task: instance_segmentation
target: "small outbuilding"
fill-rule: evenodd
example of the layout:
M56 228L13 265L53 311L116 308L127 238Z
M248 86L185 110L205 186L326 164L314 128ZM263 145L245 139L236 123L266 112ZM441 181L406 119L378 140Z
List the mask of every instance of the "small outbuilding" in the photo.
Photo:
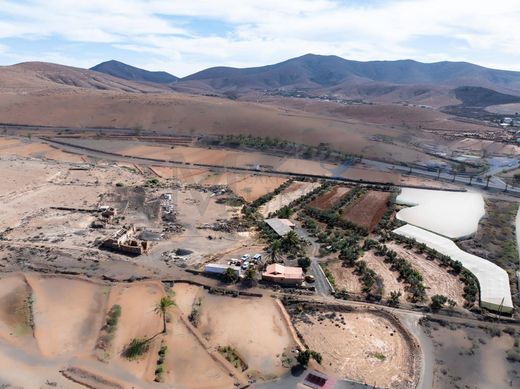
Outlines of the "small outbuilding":
M274 218L270 218L272 219L266 219L265 221L273 231L274 231L280 236L284 236L288 233L294 229L295 225L290 220L286 219Z

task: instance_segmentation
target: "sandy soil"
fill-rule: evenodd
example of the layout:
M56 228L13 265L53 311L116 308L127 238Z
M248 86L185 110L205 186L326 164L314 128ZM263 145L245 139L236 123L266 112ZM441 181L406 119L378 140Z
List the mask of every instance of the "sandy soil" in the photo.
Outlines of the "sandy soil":
M498 337L492 337L485 330L478 328L456 326L444 327L431 321L425 329L431 338L434 346L435 359L433 388L440 389L457 387L482 388L507 388L520 386L520 377L517 372L519 365L506 360L506 351L513 348L514 338L508 334L503 333Z
M482 140L470 138L466 138L456 142L452 146L453 149L457 149L463 151L468 151L480 153L484 153L488 155L499 154L503 154L512 156L516 156L520 155L520 147L516 145L510 144L506 144L489 140Z
M337 320L327 319L320 321L315 317L309 316L304 320L296 321L295 326L302 335L310 349L320 352L323 357L322 365L331 370L340 378L348 378L368 384L386 387L399 384L408 387L412 378L410 374L410 367L411 350L403 337L393 324L385 318L369 312L351 312L347 313L336 313Z
M90 353L96 342L99 329L102 324L102 317L98 314L104 311L106 299L103 288L99 285L92 282L63 278L27 275L27 280L33 292L34 304L33 308L35 327L34 333L41 353L47 356Z
M11 93L2 91L0 114L4 122L43 125L135 128L152 129L159 131L170 131L174 128L177 132L187 134L209 133L216 134L228 133L233 134L261 134L272 137L280 136L280 128L284 128L284 137L291 141L308 143L317 145L321 142L334 143L339 148L354 154L377 155L384 157L396 156L411 161L421 158L421 154L402 146L370 141L369 137L382 132L397 139L404 131L385 126L366 125L366 120L348 120L328 117L292 109L287 110L255 103L239 102L200 96L187 96L174 93L162 94L133 94L110 91L101 91L73 88L60 88L37 93Z
M175 178L185 183L189 184L194 183L198 183L204 177L199 177L208 173L208 170L204 169L192 168L179 168L175 167L155 166L150 166L150 169L157 175L162 178L169 179Z
M251 202L261 197L266 194L271 192L284 183L286 179L282 177L275 177L262 175L249 176L244 179L237 182L233 185L230 186L234 193L244 198L245 201Z
M379 221L384 214L387 208L387 202L390 196L390 193L377 191L369 191L352 204L348 204L342 211L342 219L350 222L370 232L379 222Z
M206 389L232 387L234 382L227 371L218 363L214 360L180 318L181 314L188 318L195 299L205 295L201 287L187 284L176 284L173 289L175 293L175 301L178 307L172 314L171 330L166 337L166 342L168 349L165 364L166 368L165 381L169 384L182 388ZM187 370L186 366L191 366Z
M73 186L67 186L65 190L63 186L50 184L25 193L21 193L0 205L3 215L0 221L0 229L8 227L16 227L26 218L36 215L42 209L54 206L88 208L97 208L97 204L99 200L99 196L103 191L103 187L86 187L81 185Z
M168 350L165 361L165 382L177 388L204 389L232 388L235 381L223 367L213 359L208 352L188 329L184 321L180 319L178 310L172 314L172 320L170 326L172 331L166 337L166 343Z
M387 243L388 248L394 250L400 256L407 260L420 272L423 277L425 286L427 287L426 292L427 296L430 297L437 294L444 295L456 302L459 308L463 307L465 301L463 297L463 290L464 286L457 276L448 273L445 269L440 267L437 262L427 260L424 255L420 255L411 250L408 250L394 243Z
M270 378L278 376L287 371L281 364L281 353L295 347L287 327L274 300L267 298L257 299L233 298L197 292L193 288L182 285L177 285L174 290L178 291L180 306L185 314L191 312L192 298L198 297L202 298L200 323L198 328L203 335L214 347L221 346L233 346L249 367L246 373L259 378Z
M405 286L402 282L398 281L399 273L397 272L392 272L387 264L385 264L382 258L375 255L373 251L366 251L361 259L367 262L368 268L374 270L381 278L382 276L384 286L383 295L385 297L389 296L392 291L400 291L402 295L401 299L405 299L407 294L405 291Z
M121 305L121 315L116 333L112 343L111 361L125 368L135 376L149 381L153 380L157 353L160 346L159 338L153 341L148 352L139 359L131 361L125 358L121 354L133 338L149 338L162 331L162 320L154 311L154 307L165 294L163 286L160 282L149 281L126 285L122 284L113 286L110 291L107 307L108 309L116 304Z
M358 276L353 273L354 268L343 267L341 261L337 260L327 262L327 266L335 278L336 284L336 289L344 289L352 293L362 293L362 286L358 278Z
M334 186L331 190L323 194L308 204L312 207L322 210L326 210L332 206L351 190L351 188L342 186Z
M60 175L60 169L45 163L37 161L18 161L0 160L0 170L2 177L2 184L0 187L0 198L5 199L5 196L15 193L23 193L30 189L32 190L44 184L48 181Z
M291 185L278 195L274 197L268 202L259 208L259 213L266 217L271 213L275 212L280 209L289 204L293 201L301 197L315 189L321 185L317 182L302 182L294 181Z
M28 157L66 162L75 162L79 163L84 162L81 155L69 153L63 151L50 146L45 143L40 143L33 140L17 138L7 138L6 140L0 143L0 157L12 157L16 156L21 157Z
M5 276L0 279L0 338L10 343L18 345L32 343L31 313L30 302L31 291L22 274L15 274Z

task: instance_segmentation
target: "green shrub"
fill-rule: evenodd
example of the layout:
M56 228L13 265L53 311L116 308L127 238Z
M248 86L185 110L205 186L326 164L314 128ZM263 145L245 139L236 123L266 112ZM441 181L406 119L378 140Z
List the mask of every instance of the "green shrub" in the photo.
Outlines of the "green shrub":
M149 349L149 340L140 338L134 338L126 347L123 352L123 356L128 359L132 360L136 359L146 353Z

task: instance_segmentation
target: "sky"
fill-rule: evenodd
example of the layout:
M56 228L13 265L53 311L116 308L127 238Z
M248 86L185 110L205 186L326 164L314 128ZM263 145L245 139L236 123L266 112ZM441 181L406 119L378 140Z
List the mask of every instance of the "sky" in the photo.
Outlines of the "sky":
M451 61L466 61L489 67L520 71L520 0L212 0L0 0L0 66L27 61L43 61L88 68L107 60L113 59L150 70L163 70L182 77L212 66L250 67L271 64L309 53L340 56L344 58L363 61L378 60L414 59L422 62Z

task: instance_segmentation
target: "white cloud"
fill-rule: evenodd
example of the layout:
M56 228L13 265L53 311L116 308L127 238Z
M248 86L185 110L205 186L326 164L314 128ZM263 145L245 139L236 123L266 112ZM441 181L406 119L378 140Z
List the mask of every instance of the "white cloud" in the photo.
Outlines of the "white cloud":
M178 75L185 75L212 65L251 66L267 64L310 52L322 54L336 54L347 58L361 60L412 58L425 61L442 60L463 60L520 70L520 36L519 32L520 0L404 0L370 1L301 0L297 1L262 0L75 0L73 4L65 0L2 1L0 12L0 38L18 38L53 37L72 42L89 42L135 52L136 65L150 64ZM457 39L464 43L464 49L419 47L411 43L418 37L443 37ZM204 24L209 20L224 23L229 26L225 32L206 31Z

